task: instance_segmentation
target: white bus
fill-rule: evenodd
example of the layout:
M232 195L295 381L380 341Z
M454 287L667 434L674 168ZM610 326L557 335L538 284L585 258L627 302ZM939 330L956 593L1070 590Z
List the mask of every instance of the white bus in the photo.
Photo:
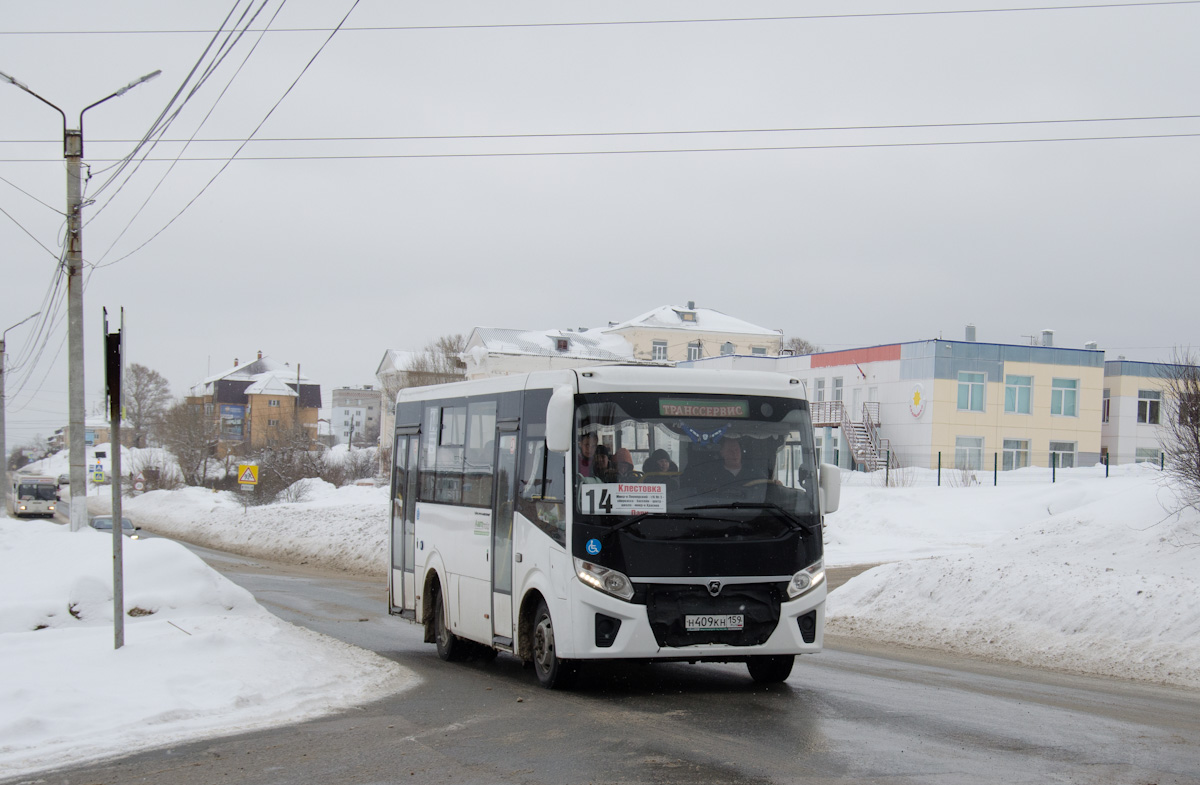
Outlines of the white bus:
M15 517L29 517L38 516L53 517L58 503L58 486L56 477L17 474L13 476L11 494L9 505L11 514Z
M445 660L505 651L533 664L539 682L550 689L563 683L579 661L609 659L745 662L754 681L782 681L790 674L795 655L821 650L824 621L823 515L837 508L841 478L833 465L817 469L808 404L800 381L781 374L623 366L597 366L401 390L397 398L391 497L389 611L424 625L425 637ZM621 473L614 475L606 464L619 457Z

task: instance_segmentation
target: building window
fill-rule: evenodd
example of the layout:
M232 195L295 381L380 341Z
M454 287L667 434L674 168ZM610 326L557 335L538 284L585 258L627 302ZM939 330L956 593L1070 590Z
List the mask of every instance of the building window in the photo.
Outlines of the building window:
M753 355L766 355L767 351L765 347L752 347L751 351Z
M210 403L204 403L204 415L212 415L214 412L214 404Z
M832 381L832 401L843 401L843 377L834 377Z
M1054 378L1052 382L1051 415L1078 417L1078 380Z
M1106 388L1103 390L1102 411L1102 423L1108 423L1110 418L1110 389Z
M279 407L279 399L268 399L268 407Z
M655 340L652 344L652 360L667 360L667 342Z
M693 342L688 345L688 360L698 360L701 356L701 344L698 342Z
M1136 448L1135 463L1159 463L1161 456L1160 449L1154 447L1142 448Z
M1160 423L1161 392L1152 390L1138 390L1138 402L1137 423L1142 424L1151 424L1156 425Z
M964 372L958 372L958 386L957 407L960 410L984 412L984 395L986 378L984 373Z
M1050 441L1050 458L1052 467L1065 468L1074 468L1076 461L1076 443L1072 442L1062 442Z
M267 423L269 427L277 427L279 423L279 419L268 419Z
M730 342L725 342L721 348L721 355L732 355L734 352L734 345Z
M1003 471L1009 471L1015 469L1028 467L1030 463L1030 441L1019 439L1003 439Z
M821 402L825 400L825 378L815 380L815 401Z
M1006 375L1005 380L1005 413L1031 414L1031 406L1032 376Z
M983 460L984 437L970 437L958 436L955 442L955 468L961 470L982 470Z

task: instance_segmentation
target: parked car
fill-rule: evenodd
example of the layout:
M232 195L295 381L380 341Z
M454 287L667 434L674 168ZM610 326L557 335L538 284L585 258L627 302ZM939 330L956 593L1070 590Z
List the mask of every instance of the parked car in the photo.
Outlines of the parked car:
M57 479L58 486L69 485L70 481L69 474L60 474Z
M101 531L111 532L113 527L113 519L111 515L105 516L95 516L90 519L90 524L92 528ZM139 539L141 530L140 527L133 526L132 520L122 517L122 533L132 539Z

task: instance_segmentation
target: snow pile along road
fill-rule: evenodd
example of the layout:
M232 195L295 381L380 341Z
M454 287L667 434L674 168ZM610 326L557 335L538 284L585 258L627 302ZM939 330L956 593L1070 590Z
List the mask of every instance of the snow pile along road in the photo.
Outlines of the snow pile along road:
M387 528L388 488L347 486L340 488L316 479L302 481L304 501L245 507L237 493L194 488L175 491L155 491L123 501L123 513L140 525L150 524L154 532L199 545L274 561L315 565L383 578L386 574L388 547ZM111 503L98 499L100 506Z
M0 713L0 777L184 741L295 722L371 701L416 683L411 671L376 654L284 622L264 610L249 593L215 572L180 544L160 538L124 541L125 647L114 650L111 535L87 530L75 533L56 523L0 518Z
M861 574L830 596L828 632L912 646L927 647L1039 667L1200 688L1200 514L1190 508L1174 515L1175 497L1155 470L1132 467L1110 479L1067 481L1052 489L1042 517L1002 534L988 544L962 553L888 564ZM964 522L995 514L985 503L959 508ZM1007 495L1045 498L1046 488L1011 488ZM977 489L966 493L983 503Z

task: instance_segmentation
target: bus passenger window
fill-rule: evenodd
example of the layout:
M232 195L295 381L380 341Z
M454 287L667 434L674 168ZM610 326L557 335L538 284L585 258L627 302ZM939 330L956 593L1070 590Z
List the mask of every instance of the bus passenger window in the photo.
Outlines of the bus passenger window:
M524 462L518 490L519 498L518 511L558 543L565 545L565 455L546 450L544 441L540 436L536 439L526 438L523 454Z

